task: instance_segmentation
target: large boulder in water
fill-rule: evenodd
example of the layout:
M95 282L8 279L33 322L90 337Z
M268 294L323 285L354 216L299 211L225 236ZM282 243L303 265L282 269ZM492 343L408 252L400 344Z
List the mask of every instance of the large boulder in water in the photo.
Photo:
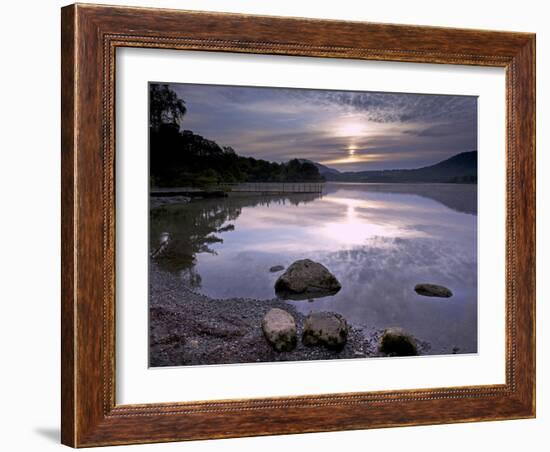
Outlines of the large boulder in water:
M348 326L346 320L341 316L337 314L329 312L315 312L309 314L306 318L304 325L302 340L304 344L308 346L319 345L323 345L329 348L333 348L338 349L343 347L347 341L348 333Z
M393 327L385 330L382 335L380 341L379 350L383 353L390 356L413 356L418 355L418 350L416 341L410 334L406 333L402 328Z
M451 290L443 286L434 284L425 283L421 283L416 285L414 289L416 293L423 296L448 298L452 296L453 294Z
M283 298L308 298L332 295L338 292L341 288L341 284L337 279L326 267L321 264L308 259L304 259L293 262L287 269L277 280L275 284L275 291Z
M278 308L272 308L264 317L262 321L262 327L265 337L275 350L280 351L290 351L294 349L297 343L297 333L296 324L293 316L286 311Z

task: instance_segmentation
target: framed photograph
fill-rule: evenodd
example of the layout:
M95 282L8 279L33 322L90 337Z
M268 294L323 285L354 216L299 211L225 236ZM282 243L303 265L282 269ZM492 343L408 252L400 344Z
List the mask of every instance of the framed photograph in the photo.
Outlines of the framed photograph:
M535 417L535 38L534 34L75 4L62 9L62 443L78 447L523 418Z

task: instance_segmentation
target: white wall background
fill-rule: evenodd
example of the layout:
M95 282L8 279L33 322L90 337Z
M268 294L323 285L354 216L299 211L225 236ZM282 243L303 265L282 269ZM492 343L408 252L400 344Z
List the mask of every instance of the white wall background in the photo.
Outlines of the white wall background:
M0 327L1 342L0 401L1 449L11 451L36 451L59 450L59 403L60 231L59 85L60 8L65 2L28 0L7 2L2 7L0 91L0 193L2 197L0 275L2 313ZM548 448L547 435L550 425L548 334L545 330L550 317L543 295L550 289L549 279L543 276L549 272L550 231L550 178L542 177L550 167L550 156L545 150L549 145L550 132L541 125L549 123L550 83L550 33L545 2L535 0L511 1L506 0L449 2L396 0L385 2L279 0L275 3L256 0L114 0L117 4L295 16L524 31L537 32L538 215L538 338L538 414L536 420L513 421L331 433L123 447L115 450L188 451L254 451L360 449L406 450L412 452L481 450L490 449L502 452L521 450L542 451Z

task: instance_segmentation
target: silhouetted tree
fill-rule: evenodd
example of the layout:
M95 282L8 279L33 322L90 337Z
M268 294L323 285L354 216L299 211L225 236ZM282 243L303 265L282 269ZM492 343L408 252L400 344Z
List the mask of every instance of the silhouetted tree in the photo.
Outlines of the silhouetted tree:
M149 91L149 109L150 127L155 130L159 130L162 125L169 125L176 126L179 130L179 122L186 113L187 109L183 100L179 98L175 92L166 84L157 84L151 83Z

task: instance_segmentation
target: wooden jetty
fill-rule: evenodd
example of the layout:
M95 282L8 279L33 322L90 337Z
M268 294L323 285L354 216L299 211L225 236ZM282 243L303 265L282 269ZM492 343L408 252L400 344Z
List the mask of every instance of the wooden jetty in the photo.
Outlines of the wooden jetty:
M219 186L222 190L233 192L243 192L267 194L303 193L323 193L324 182L247 182L245 183L223 184Z

